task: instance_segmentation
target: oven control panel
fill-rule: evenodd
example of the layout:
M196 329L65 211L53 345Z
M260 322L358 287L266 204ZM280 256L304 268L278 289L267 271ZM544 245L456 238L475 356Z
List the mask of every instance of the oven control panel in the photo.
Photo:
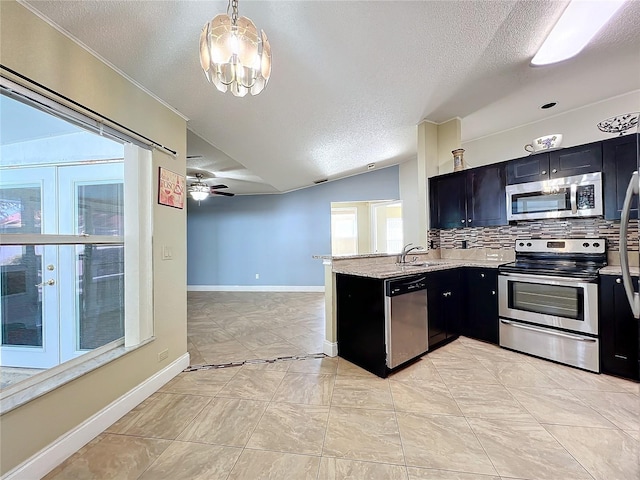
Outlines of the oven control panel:
M545 253L545 252L552 253L581 253L604 254L606 251L606 239L602 238L581 238L559 239L542 239L520 239L516 240L515 248L516 252Z

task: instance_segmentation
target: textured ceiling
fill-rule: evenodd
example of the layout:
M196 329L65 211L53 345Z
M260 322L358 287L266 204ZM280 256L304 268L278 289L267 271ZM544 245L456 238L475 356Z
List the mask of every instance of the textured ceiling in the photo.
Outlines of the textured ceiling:
M640 88L640 1L630 0L613 20L578 57L553 66L531 68L528 63L566 6L566 1L245 1L239 1L239 14L250 17L269 37L273 53L273 72L268 86L259 96L239 98L223 94L207 83L199 66L198 39L202 26L215 15L226 11L227 1L35 1L23 2L150 91L189 118L188 166L211 171L238 193L264 193L286 191L310 185L317 179L336 178L365 170L369 162L381 166L399 163L416 155L417 140L416 125L425 119L438 123L460 116L463 140L477 138ZM538 107L549 100L559 102L552 111L541 111Z

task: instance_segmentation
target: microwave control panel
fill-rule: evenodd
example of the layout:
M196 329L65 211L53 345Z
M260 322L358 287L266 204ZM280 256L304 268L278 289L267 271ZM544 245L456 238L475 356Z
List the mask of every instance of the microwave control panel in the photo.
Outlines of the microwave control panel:
M595 185L591 184L589 185L577 186L576 198L577 208L581 210L586 209L591 209L595 208Z

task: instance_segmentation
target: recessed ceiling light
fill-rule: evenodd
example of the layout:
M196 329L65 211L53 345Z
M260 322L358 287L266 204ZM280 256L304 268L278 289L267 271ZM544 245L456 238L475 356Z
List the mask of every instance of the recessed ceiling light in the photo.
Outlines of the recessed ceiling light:
M557 63L577 55L620 8L627 0L610 0L604 1L582 0L573 0L567 7L558 21L530 63L535 66Z
M542 109L548 109L553 107L557 105L557 102L550 102L545 104L540 107Z

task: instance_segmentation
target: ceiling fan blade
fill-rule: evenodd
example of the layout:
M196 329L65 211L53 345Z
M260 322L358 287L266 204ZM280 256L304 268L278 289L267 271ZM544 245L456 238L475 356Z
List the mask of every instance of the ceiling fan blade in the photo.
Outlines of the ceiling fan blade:
M217 195L229 196L230 197L234 196L236 195L232 193L224 192L213 191L210 193Z
M218 184L220 185L216 185L210 186L211 191L212 190L223 189L228 188L228 186L223 184Z

